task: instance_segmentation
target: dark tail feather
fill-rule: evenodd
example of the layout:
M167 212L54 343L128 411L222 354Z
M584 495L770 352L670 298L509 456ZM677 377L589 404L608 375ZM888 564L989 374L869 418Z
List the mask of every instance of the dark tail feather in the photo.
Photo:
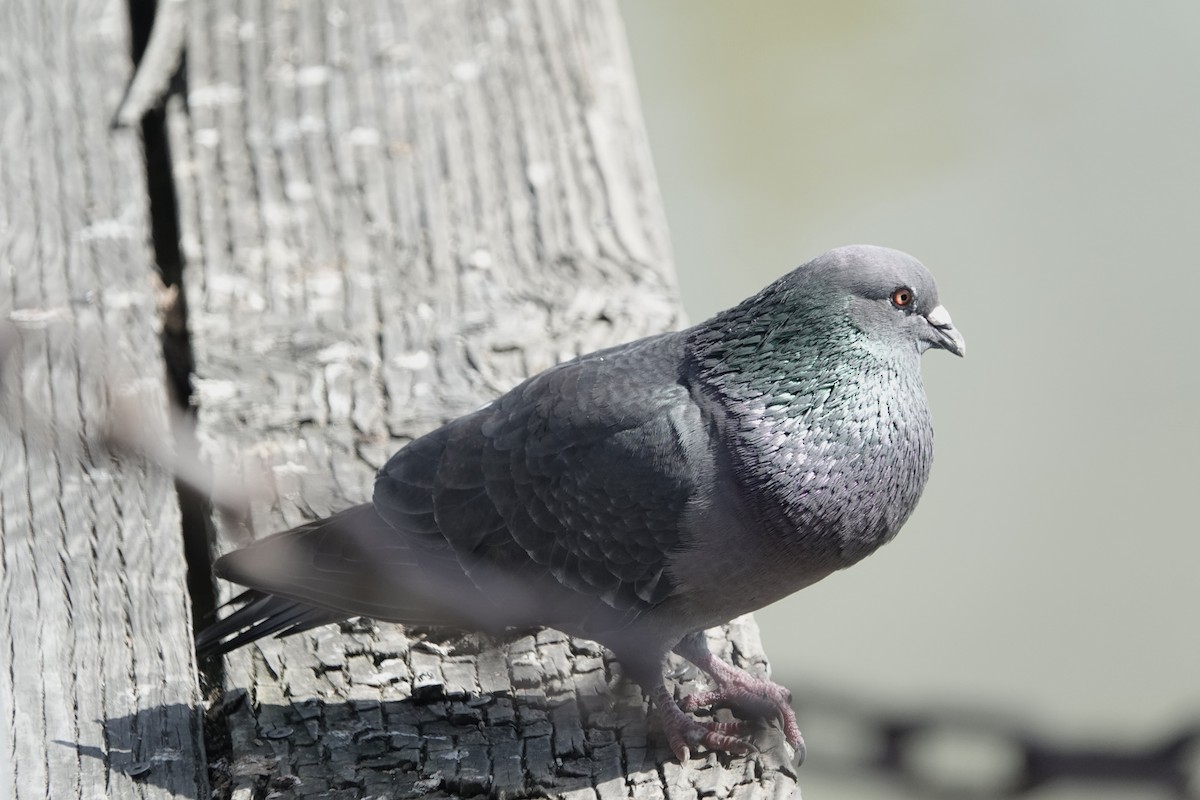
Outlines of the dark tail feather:
M241 605L234 612L200 631L196 637L196 652L202 657L221 655L249 643L271 635L287 636L348 618L346 614L303 604L283 597L267 594L254 590L247 590L230 601L229 605Z
M240 606L225 618L215 622L196 634L196 645L199 655L219 655L270 635L285 636L355 616L369 616L380 619L425 624L447 623L453 619L443 595L453 596L473 588L450 551L431 560L441 566L442 581L430 578L431 564L418 565L418 558L407 539L384 521L370 504L364 504L265 538L224 555L213 564L217 576L251 587L226 604ZM410 587L428 584L437 590L423 594Z
M221 557L214 564L214 574L249 588L230 602L241 607L197 634L196 645L200 655L221 654L270 635L284 636L358 615L405 624L434 625L498 633L508 628L593 619L597 630L627 625L628 611L610 609L601 600L567 589L549 575L547 566L527 562L510 569L478 556L463 562L447 542L427 534L396 530L369 504L363 504L264 538ZM594 623L575 625L583 631Z

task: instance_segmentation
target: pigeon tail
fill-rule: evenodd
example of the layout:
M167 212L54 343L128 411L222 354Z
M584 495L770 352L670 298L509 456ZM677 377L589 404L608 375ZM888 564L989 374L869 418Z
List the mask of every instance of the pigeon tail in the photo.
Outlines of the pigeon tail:
M347 615L248 589L231 600L228 605L239 605L233 613L201 630L196 636L195 643L199 657L219 656L251 642L273 635L279 637L288 636L330 623L343 621Z
M272 535L218 558L213 567L215 575L250 588L228 603L241 606L231 614L197 633L196 646L201 655L220 654L270 635L287 636L325 624L359 616L412 624L460 626L465 615L455 612L455 588L448 576L457 574L459 583L468 583L456 561L446 569L435 571L438 581L429 580L429 568L447 560L446 555L418 553L415 545L385 522L368 503ZM474 585L457 587L460 594L474 591Z

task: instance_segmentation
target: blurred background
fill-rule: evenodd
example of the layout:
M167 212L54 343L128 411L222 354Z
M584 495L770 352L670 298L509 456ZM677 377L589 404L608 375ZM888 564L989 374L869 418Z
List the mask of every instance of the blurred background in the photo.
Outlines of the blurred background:
M1060 799L1200 796L1200 747L1179 736L1200 726L1200 526L1195 522L1200 485L1200 366L1196 330L1200 275L1195 243L1200 214L1200 9L1194 0L1111 3L1074 0L947 3L930 0L696 2L692 0L622 0L623 9L687 310L695 321L746 297L782 273L835 245L866 242L906 249L929 266L970 349L964 361L937 351L925 357L926 382L937 430L937 459L923 501L899 538L869 560L757 614L776 677L793 688L810 749L801 784L810 799L997 795L1013 776L1146 772L1147 780L1102 785L1052 779L1026 796ZM889 731L896 748L892 771L863 769Z

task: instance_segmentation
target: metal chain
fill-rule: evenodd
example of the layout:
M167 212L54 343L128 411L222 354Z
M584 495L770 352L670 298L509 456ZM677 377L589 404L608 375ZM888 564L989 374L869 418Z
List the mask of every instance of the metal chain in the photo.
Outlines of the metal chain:
M815 769L828 769L860 775L871 770L908 787L923 797L960 798L999 798L1019 796L1052 783L1119 784L1159 789L1179 798L1200 799L1200 720L1137 747L1102 744L1078 746L1035 733L1019 722L986 713L936 710L912 714L876 709L839 694L799 688L794 692L796 711L809 735L809 763ZM822 743L821 731L832 731L834 741Z

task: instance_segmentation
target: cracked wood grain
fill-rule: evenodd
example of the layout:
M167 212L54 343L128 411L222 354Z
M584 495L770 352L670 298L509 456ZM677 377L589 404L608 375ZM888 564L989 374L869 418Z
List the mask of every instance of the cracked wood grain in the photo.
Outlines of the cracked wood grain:
M135 133L109 131L109 116L130 69L126 8L111 2L50 3L15 0L0 5L0 674L0 798L119 798L200 797L207 789L178 505L171 475L136 457L117 458L102 445L106 430L136 414L138 428L157 441L169 440L142 156Z

